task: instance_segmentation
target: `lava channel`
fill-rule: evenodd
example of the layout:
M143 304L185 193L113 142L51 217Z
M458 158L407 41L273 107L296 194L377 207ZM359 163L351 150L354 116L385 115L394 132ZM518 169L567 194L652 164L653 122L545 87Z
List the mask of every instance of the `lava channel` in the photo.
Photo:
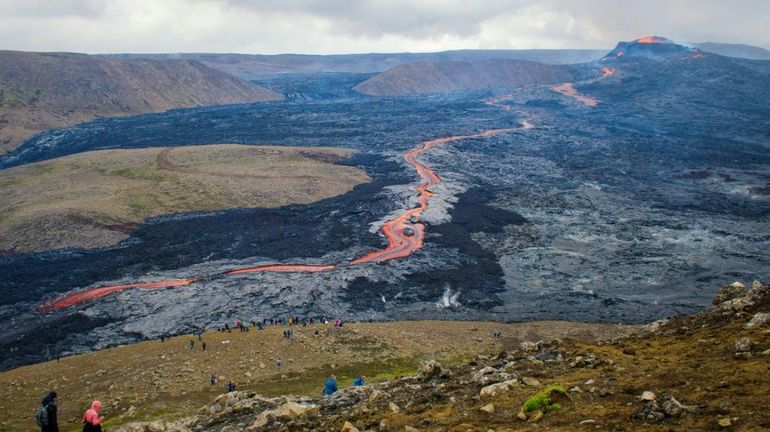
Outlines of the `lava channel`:
M86 289L68 294L47 302L40 306L40 311L50 311L56 309L66 308L83 302L97 299L112 293L117 293L129 289L158 289L179 286L185 286L199 279L197 278L191 278L187 279L177 279L152 282L143 282L119 285L105 286Z
M566 96L571 97L583 103L588 106L594 107L598 105L599 101L598 99L579 93L574 87L573 83L567 82L554 86L553 90L561 94Z

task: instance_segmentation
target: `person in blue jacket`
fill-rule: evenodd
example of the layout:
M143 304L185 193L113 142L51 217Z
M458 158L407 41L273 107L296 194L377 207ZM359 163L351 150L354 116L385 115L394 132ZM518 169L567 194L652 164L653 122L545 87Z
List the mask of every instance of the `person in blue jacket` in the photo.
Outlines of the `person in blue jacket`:
M357 376L353 382L353 386L356 387L361 387L365 386L364 376L360 376L358 378Z
M337 382L336 383L336 378L333 374L326 382L323 391L323 395L326 396L331 396L338 391Z

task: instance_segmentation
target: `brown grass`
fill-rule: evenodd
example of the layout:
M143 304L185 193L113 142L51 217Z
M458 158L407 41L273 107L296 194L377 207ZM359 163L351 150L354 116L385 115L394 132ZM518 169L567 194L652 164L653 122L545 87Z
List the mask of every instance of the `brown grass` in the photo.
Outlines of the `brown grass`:
M264 147L224 144L192 147L94 151L13 168L0 172L0 250L26 252L69 247L102 247L111 245L125 238L145 218L174 212L209 211L240 207L275 207L284 205L309 203L344 193L370 178L358 168L336 165L327 161L351 157L353 150L326 148L311 148Z

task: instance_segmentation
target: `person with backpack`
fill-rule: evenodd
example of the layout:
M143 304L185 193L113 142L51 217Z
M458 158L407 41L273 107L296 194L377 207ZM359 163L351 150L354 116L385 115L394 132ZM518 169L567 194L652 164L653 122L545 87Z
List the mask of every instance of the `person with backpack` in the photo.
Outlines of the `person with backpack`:
M51 391L42 399L40 407L36 410L35 418L37 426L41 428L41 432L58 432L59 430L58 426L56 398L58 394L54 391Z
M323 391L323 395L327 397L331 397L332 395L338 391L337 382L336 383L336 378L333 374L326 382Z
M357 376L353 382L353 386L356 387L361 387L365 386L364 376Z
M100 401L96 400L92 402L91 407L85 413L83 417L83 427L82 432L102 432L102 424L104 420L104 416L99 416L99 412L102 405Z

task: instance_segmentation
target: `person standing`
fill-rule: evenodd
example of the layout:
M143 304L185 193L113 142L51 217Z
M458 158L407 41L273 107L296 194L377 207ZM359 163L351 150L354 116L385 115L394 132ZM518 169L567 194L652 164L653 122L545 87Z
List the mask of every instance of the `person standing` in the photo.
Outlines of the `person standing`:
M83 418L83 422L84 426L82 432L102 432L102 424L104 420L104 416L99 416L99 412L102 405L100 401L96 400L92 402L91 407L85 413Z
M35 418L37 424L40 428L42 432L59 432L57 413L58 409L56 402L57 393L55 391L51 391L42 399L41 404L36 413Z

